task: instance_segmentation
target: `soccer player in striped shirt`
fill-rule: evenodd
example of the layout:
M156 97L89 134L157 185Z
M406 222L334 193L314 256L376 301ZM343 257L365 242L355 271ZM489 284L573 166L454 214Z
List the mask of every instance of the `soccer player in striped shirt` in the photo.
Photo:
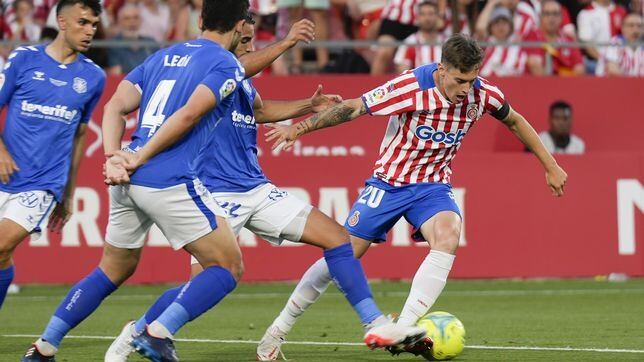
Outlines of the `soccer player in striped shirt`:
M361 257L373 242L385 242L386 234L401 217L405 217L415 228L413 236L418 241L426 240L432 248L414 276L409 295L397 323L411 326L431 308L443 289L455 258L462 223L460 211L454 200L450 183L451 163L469 129L487 112L501 121L534 153L545 169L547 185L555 196L563 196L567 175L544 146L530 124L508 104L502 92L488 81L478 76L483 54L476 42L457 33L443 45L441 63L428 64L406 73L358 98L348 100L299 123L289 126L274 125L268 133L268 140L276 140L274 146L291 147L296 139L306 133L347 122L365 114L391 116L388 127L372 177L367 180L365 189L354 204L345 225L351 235L355 257ZM268 329L266 334L275 334L276 329L283 337L290 331L298 317L317 300L328 284L329 271L321 258L306 272L279 316ZM407 351L419 353L431 347L431 341L427 340ZM275 347L279 349L282 341L273 339Z

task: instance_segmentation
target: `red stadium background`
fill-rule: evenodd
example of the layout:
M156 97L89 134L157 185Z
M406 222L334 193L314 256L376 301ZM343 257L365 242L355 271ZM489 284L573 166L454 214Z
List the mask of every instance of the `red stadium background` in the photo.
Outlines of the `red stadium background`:
M522 145L497 121L487 115L469 134L454 164L453 184L465 218L464 236L452 276L456 278L509 277L567 277L592 276L615 272L644 276L644 125L641 106L642 81L635 79L576 78L563 80L556 78L516 78L496 81L511 103L540 131L547 129L548 106L553 100L564 99L574 106L574 132L586 142L587 152L584 156L556 156L569 175L565 198L553 198L545 184L543 171L535 158L523 152ZM364 117L355 122L307 136L300 141L292 152L271 152L270 147L260 140L261 164L274 183L305 199L342 222L365 180L370 174L386 124L383 117ZM73 283L98 264L110 203L101 177L102 151L100 132L102 105L115 89L119 79L111 78L91 123L75 201L76 213L61 234L48 233L38 240L29 240L20 246L15 256L18 283ZM240 237L246 268L245 281L297 279L312 262L321 256L321 251L311 247L296 245L272 246L246 231ZM408 224L402 222L394 229L387 244L374 247L363 261L368 277L390 279L411 278L428 251L426 244L416 244L410 241ZM387 79L356 76L319 77L260 78L254 81L263 98L283 100L310 97L318 84L323 84L326 92L353 98ZM131 281L137 283L176 282L187 279L189 259L185 252L172 252L159 232L152 232L139 269Z

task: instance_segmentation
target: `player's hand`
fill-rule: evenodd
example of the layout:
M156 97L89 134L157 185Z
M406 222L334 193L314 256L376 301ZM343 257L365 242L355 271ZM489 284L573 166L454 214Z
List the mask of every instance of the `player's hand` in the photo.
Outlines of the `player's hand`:
M560 166L556 165L551 169L547 170L546 175L546 179L547 183L551 190L554 196L558 197L563 196L564 192L564 188L568 175Z
M312 112L317 113L324 111L328 108L340 103L343 101L342 97L338 95L326 95L322 93L323 89L322 85L318 85L317 90L311 98L311 102Z
M291 125L289 126L272 123L264 125L267 127L272 129L265 134L267 143L268 142L274 141L272 148L274 150L283 145L282 149L286 151L290 149L298 138L298 136L295 125Z
M50 231L60 233L65 224L69 221L73 213L72 199L66 198L62 203L58 203L54 209L49 219L48 227Z
M284 40L288 43L290 47L297 45L297 43L301 41L310 44L315 38L315 24L311 21L307 19L302 19L294 24L291 28L288 34Z
M130 172L127 171L126 165L127 161L120 155L115 153L108 155L107 154L108 158L103 166L103 174L105 178L104 183L108 185L117 185L129 183L130 179L129 178Z
M7 150L3 146L0 152L0 180L3 184L7 184L9 182L11 175L15 172L20 170L15 162Z

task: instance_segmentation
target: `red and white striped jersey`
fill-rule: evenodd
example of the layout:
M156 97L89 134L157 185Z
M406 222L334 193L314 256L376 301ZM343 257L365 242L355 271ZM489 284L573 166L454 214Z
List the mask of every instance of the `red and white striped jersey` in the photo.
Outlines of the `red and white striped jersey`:
M382 19L386 19L404 24L411 25L415 25L416 13L416 7L420 0L390 0L384 9L381 15Z
M537 28L538 18L534 8L527 3L520 0L514 12L514 17L513 21L514 25L514 35L521 39L522 39L533 31Z
M411 35L404 40L405 45L399 47L394 58L394 63L399 66L404 66L408 69L412 69L425 64L440 62L442 51L442 45L440 44L444 39L439 35L436 41L440 43L436 45L425 45L427 41L424 40L422 33L418 32Z
M579 39L583 41L605 42L609 42L612 37L621 34L621 25L623 20L627 13L624 8L613 3L606 7L593 2L584 8L577 16L577 23Z
M485 50L485 56L480 71L480 75L485 77L494 76L519 76L525 74L527 58L528 58L527 52L521 46L499 46L488 46ZM489 42L495 42L495 38L490 38Z
M379 158L374 167L374 176L394 186L432 182L449 183L452 171L450 165L460 147L463 138L474 124L487 112L500 119L505 118L510 110L502 92L483 78L478 78L466 99L460 103L451 103L441 94L436 85L433 76L438 67L435 63L420 67L405 73L381 86L363 94L362 99L371 115L391 115L386 133L381 145Z
M644 77L644 47L640 46L636 47L628 46L622 35L613 37L610 42L615 44L615 46L608 47L602 50L596 71L596 75L602 76L606 74L606 67L607 63L613 63L618 65L622 75L634 77Z

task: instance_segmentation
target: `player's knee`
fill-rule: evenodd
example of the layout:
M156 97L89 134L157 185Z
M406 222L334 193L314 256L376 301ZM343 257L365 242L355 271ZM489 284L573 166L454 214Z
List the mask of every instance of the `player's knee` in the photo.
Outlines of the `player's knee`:
M15 246L11 243L6 240L4 240L0 239L0 263L3 264L11 260L12 255L15 248Z
M350 235L346 229L338 224L334 223L331 234L329 232L329 244L328 248L333 248L350 242Z
M454 254L458 247L460 236L460 227L452 226L447 227L437 228L435 234L435 238L432 244L432 249L449 253Z

